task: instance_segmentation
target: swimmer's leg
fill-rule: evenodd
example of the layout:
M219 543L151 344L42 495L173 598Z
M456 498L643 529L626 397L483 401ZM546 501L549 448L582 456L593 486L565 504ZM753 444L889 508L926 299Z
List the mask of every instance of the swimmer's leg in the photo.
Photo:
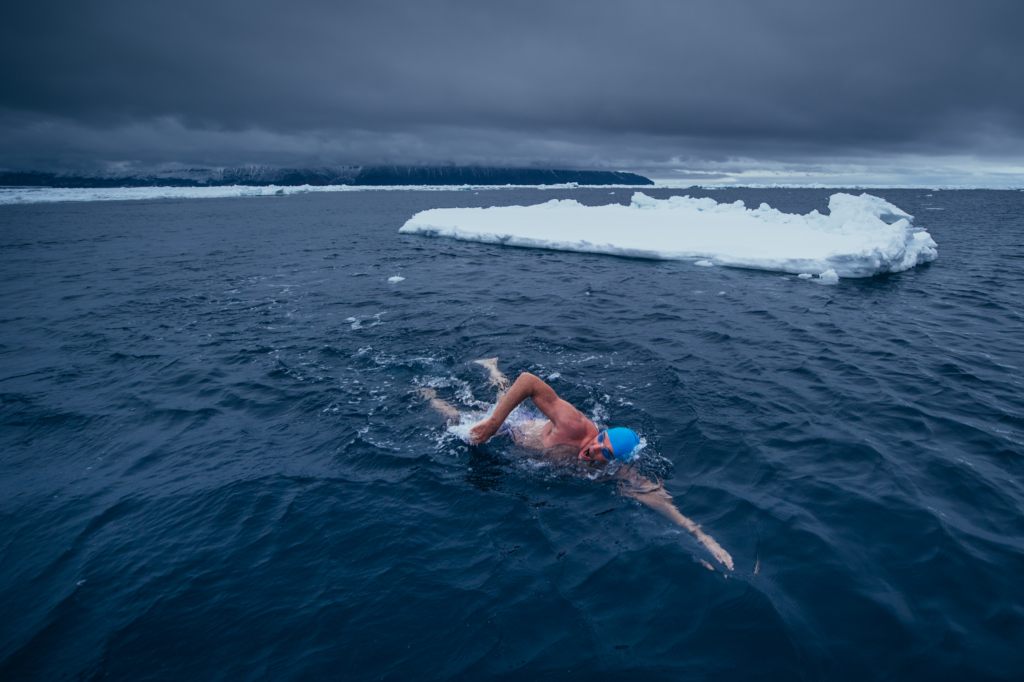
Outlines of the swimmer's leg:
M509 388L510 384L509 380L505 374L497 367L498 357L476 359L474 363L484 367L488 372L491 385L498 390L499 397Z
M458 424L462 416L457 409L449 403L437 397L436 391L431 388L420 388L417 392L421 397L429 402L429 406L446 418L447 424Z

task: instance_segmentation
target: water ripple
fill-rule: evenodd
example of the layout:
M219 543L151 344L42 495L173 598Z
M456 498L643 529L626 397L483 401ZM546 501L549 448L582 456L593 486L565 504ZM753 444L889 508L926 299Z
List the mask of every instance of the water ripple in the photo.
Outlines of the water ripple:
M923 211L938 200L916 190L884 193L921 220L940 244L941 258L930 267L826 288L778 274L408 238L395 231L412 213L434 205L532 203L537 192L507 192L313 195L263 200L3 207L0 343L0 598L13 616L0 625L0 675L3 679L332 677L381 678L590 677L852 679L906 677L1008 679L1024 666L1019 642L1024 635L1024 431L1021 203L1021 193L942 192L942 211ZM639 469L664 481L680 509L728 548L738 567L731 575L708 570L694 538L620 493L612 481L552 466L506 443L471 449L451 437L415 393L427 385L464 411L482 411L496 395L473 359L496 355L508 372L533 371L596 420L636 427L648 441ZM823 207L828 192L732 189L712 192L797 212ZM608 194L579 188L564 196L605 203Z

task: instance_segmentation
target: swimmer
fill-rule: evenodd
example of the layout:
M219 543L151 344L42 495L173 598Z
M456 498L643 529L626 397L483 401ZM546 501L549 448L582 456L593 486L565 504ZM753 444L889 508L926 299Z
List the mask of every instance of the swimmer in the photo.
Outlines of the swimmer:
M497 403L491 415L478 423L470 431L470 441L480 445L499 433L508 433L518 445L542 452L546 457L561 461L574 461L590 467L603 467L615 460L626 464L634 460L640 440L635 432L625 427L601 429L572 405L558 396L548 384L533 374L523 372L511 385L497 366L497 357L474 361L488 370L491 383L499 391ZM697 524L680 512L660 482L652 482L627 465L616 470L622 492L665 516L686 530L706 548L717 561L731 571L734 567L732 556ZM547 419L510 428L506 421L513 410L529 398ZM420 394L451 424L459 423L461 416L456 408L438 397L433 389L421 389Z

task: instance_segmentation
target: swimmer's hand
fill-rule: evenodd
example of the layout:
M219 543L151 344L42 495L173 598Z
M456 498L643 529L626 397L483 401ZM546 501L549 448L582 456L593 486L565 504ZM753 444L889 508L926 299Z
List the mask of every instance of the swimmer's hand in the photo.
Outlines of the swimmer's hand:
M487 441L497 432L501 425L501 423L493 417L488 417L471 428L469 437L472 444L477 445L481 444Z

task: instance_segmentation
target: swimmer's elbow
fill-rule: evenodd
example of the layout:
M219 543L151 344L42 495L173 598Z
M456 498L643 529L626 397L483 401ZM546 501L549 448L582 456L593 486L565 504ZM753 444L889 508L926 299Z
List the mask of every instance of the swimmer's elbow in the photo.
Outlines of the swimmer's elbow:
M506 398L517 405L529 397L545 416L555 422L559 416L557 408L559 399L554 390L540 378L530 372L524 372L519 375L506 394Z
M522 372L517 379L517 383L521 381L526 385L532 389L535 389L540 384L545 384L539 377L532 373L528 372Z
M520 377L528 387L530 396L536 401L539 399L548 402L559 399L554 390L544 381L539 377L529 372L523 372Z

